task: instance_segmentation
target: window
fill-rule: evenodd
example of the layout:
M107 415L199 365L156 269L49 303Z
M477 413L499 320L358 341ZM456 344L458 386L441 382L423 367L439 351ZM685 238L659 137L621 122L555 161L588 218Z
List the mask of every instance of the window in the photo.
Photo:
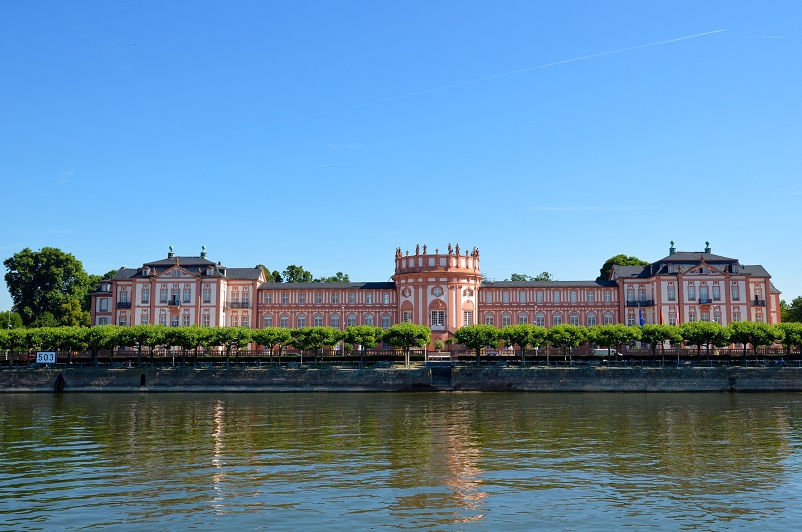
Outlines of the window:
M288 294L284 292L284 293L281 294L281 304L285 304L284 305L288 304Z
M713 300L718 301L720 301L720 287L718 286L713 286L712 290Z
M695 300L696 298L695 287L693 286L688 286L688 299L691 300Z
M108 299L106 298L101 298L100 301L100 311L107 311L108 309Z
M238 325L238 317L236 316L232 316L230 325L233 327L237 327Z
M301 314L297 316L297 328L306 327L306 316L305 314Z
M440 297L443 295L444 291L440 286L433 288L432 293L435 297Z
M536 300L538 304L543 303L543 292L537 292L536 295Z
M613 324L613 314L610 312L605 312L603 316L604 324L604 325L608 325Z
M280 317L280 322L279 326L282 328L289 328L289 316L286 314L282 314Z
M315 304L322 304L322 294L320 293L315 293L314 296Z
M701 321L708 322L710 321L710 317L708 312L701 312Z
M522 291L520 292L519 293L519 303L521 304L525 304L527 301L526 292Z
M383 314L381 318L381 327L386 329L390 327L391 326L391 322L390 315L388 314Z
M249 308L249 292L243 292L242 296L243 308Z
M353 327L357 325L357 321L356 316L355 314L348 314L347 319L346 325L349 327Z
M298 294L298 304L302 305L306 304L306 294L302 292Z
M700 300L708 300L709 298L709 291L707 286L704 285L699 287L699 294Z
M180 271L176 269L177 270L173 270L172 275L174 277L179 277L180 275Z
M536 325L541 327L545 327L545 316L544 314L540 312L536 314L536 320L535 318Z
M179 316L177 315L172 315L171 318L170 323L171 327L178 327L179 323Z
M626 292L627 302L631 302L635 301L634 289L630 288L628 288Z
M636 325L635 324L635 317L634 313L629 313L627 316L627 325L632 326Z
M570 294L570 302L573 303L577 303L577 292L575 291L571 291Z
M100 317L98 323L100 325L107 325L108 323L108 318L104 317Z
M471 311L463 311L463 325L473 325L473 312Z
M732 297L733 301L739 301L740 299L740 290L738 285L733 285L732 288L731 293L732 291Z
M556 303L560 303L561 301L561 296L560 292L554 292L553 297L553 302Z
M265 328L274 326L273 325L273 318L271 314L265 314L263 318L263 327Z
M676 299L675 291L675 287L673 286L668 286L667 289L667 297L669 301L675 301Z
M355 304L355 294L353 293L349 293L348 296L348 304Z
M365 295L365 303L369 305L373 304L373 294L369 293L368 293L366 294Z
M184 314L182 318L182 325L185 326L185 327L190 325L190 317L188 314Z
M488 303L492 303L493 299L492 294L493 293L489 291L485 293L485 302Z
M207 315L203 315L202 321L202 325L206 327L209 327L210 325L210 315L206 314Z
M402 314L402 322L412 322L412 312L410 311L404 311Z
M638 297L640 302L645 302L646 300L646 290L642 288L638 290Z
M141 315L140 320L140 324L147 325L145 324L149 324L150 320L149 319L149 314L144 313L144 314Z
M677 323L676 313L674 312L670 312L669 315L669 324L672 325L676 325Z
M331 303L337 305L335 304L339 304L339 294L337 293L333 293L331 296Z
M735 311L733 314L733 322L737 322L741 321L741 316L739 311Z
M714 316L713 319L716 323L721 324L721 316L720 312L714 312Z
M763 322L763 313L756 313L756 319L755 321L759 323L762 322Z
M494 318L493 314L488 313L486 314L485 315L485 324L488 325L494 325Z
M562 323L562 317L560 313L555 313L553 316L553 325L561 325Z
M430 322L432 326L441 326L441 327L445 325L445 310L431 310L430 313Z
M126 290L122 290L119 295L119 301L123 303L127 303L128 301L128 294Z
M528 324L528 314L526 313L521 313L520 315L519 313L519 318L518 323L521 324Z
M315 314L314 316L314 320L313 322L315 327L319 327L323 326L323 316L320 314Z
M606 303L611 303L611 294L608 290L607 292L604 292L604 296L603 296L605 304Z
M365 315L364 320L364 325L370 326L374 326L374 321L373 314L370 313Z
M588 327L595 326L596 324L596 316L594 312L589 312L587 315L587 325Z
M171 304L176 305L179 303L180 299L180 290L178 289L173 289L172 292L172 296L170 302Z
M331 327L336 328L340 328L340 318L339 314L332 314L330 318L330 323Z
M204 288L203 293L203 302L206 303L210 303L211 301L211 292L210 288Z
M249 320L249 316L248 315L244 315L241 319L241 327L246 328L250 328Z
M510 325L511 323L511 318L509 313L503 313L501 317L501 325L502 327L506 327Z
M571 325L578 326L579 324L579 317L578 313L572 312L569 317L569 321Z
M166 325L167 323L167 315L165 314L163 314L159 316L159 324L162 325Z
M265 293L264 296L264 303L268 305L271 304L272 304L272 293Z
M126 326L127 324L127 316L120 316L119 319L119 325L122 326Z
M189 288L185 288L183 292L183 302L188 304L191 300L191 291Z
M168 293L166 288L161 288L160 291L160 303L167 303L167 297Z
M696 320L696 315L695 311L691 311L690 313L689 311L689 322L695 322Z
M146 304L150 303L149 302L149 298L150 292L149 288L143 288L141 294L141 303Z
M587 298L587 302L593 304L591 303L595 303L595 293L591 291L590 291L586 293Z
M382 296L382 300L383 304L389 304L390 302L390 294L388 293L384 293Z
M508 304L510 300L509 297L509 292L506 292L506 291L502 293L502 303Z

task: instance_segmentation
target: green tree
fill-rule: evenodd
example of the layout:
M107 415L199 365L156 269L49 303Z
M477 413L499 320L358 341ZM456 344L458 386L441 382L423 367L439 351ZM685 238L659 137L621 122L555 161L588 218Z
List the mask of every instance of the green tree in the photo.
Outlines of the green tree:
M237 359L239 350L251 341L251 329L240 327L222 327L213 329L212 337L213 345L218 345L224 347L226 354L226 365L230 365L230 358L233 353Z
M269 350L270 362L272 365L273 352L275 347L278 346L280 352L283 346L288 345L292 338L291 330L277 327L267 327L262 329L256 329L252 331L252 340L261 346L265 347Z
M525 281L552 281L554 280L552 276L549 272L545 272L545 271L535 276L531 276L526 274L521 274L515 273L511 274L510 281L516 281L520 282Z
M522 367L525 364L525 352L527 347L541 345L545 340L547 336L547 329L533 324L520 324L506 326L500 330L500 336L508 346L518 345L520 349Z
M306 271L302 266L290 265L283 271L283 281L287 283L308 283L313 281L313 277L310 271Z
M665 324L645 324L641 329L641 341L650 344L652 351L652 355L656 357L656 350L658 345L662 345L666 341L676 344L680 343L682 339L678 326Z
M728 333L727 329L717 322L698 321L682 323L679 327L681 335L687 345L693 345L697 346L697 355L701 355L701 348L705 346L709 355L709 346L712 344L718 346L725 345L728 340Z
M501 339L500 330L491 325L481 324L476 324L472 325L467 325L462 327L455 332L455 338L457 342L475 351L477 364L481 364L481 350L485 347L497 347Z
M798 296L792 300L790 304L786 303L785 300L781 301L781 322L802 322L802 296Z
M584 327L567 324L563 324L554 326L548 330L547 339L550 344L563 350L565 356L569 350L577 347L587 341L588 337L588 330Z
M334 276L322 277L315 279L314 282L334 283L335 282L350 282L349 275L342 272L337 272Z
M394 325L384 332L383 340L394 347L402 349L405 357L405 364L408 368L410 364L410 349L413 347L419 347L424 348L430 343L431 331L428 327L407 322Z
M39 252L26 248L4 261L7 271L5 278L9 292L14 302L14 310L20 314L25 325L34 324L46 311L57 318L63 314L62 305L74 300L83 301L89 290L89 279L81 262L72 255L51 247L43 247Z
M61 309L60 324L66 326L77 326L88 327L90 326L91 316L89 311L83 309L80 301L76 299L73 299L68 302L61 305Z
M796 322L785 322L775 325L781 337L781 341L786 350L786 354L789 355L792 347L797 346L802 352L802 323Z
M608 349L608 358L612 348L619 348L623 345L630 345L636 341L641 339L642 332L640 327L628 326L624 324L609 324L605 325L597 325L593 326L588 329L588 340L601 347Z
M123 345L119 330L119 326L111 325L102 325L89 328L86 334L86 340L87 348L91 350L93 363L97 368L98 362L98 352L102 349L112 349L119 345Z
M150 324L141 324L122 328L119 333L120 345L135 348L137 353L137 367L141 366L141 356L143 347L150 345L151 339L154 335L158 334L158 326Z
M376 326L363 325L359 326L352 326L346 327L342 338L344 342L354 345L361 345L360 356L360 368L364 363L365 353L367 349L373 349L382 339L384 332L382 328Z
M623 254L619 254L608 259L600 269L600 273L596 281L602 281L609 280L611 271L614 265L633 266L647 266L649 263L633 256L627 256Z
M263 265L259 265L262 269L267 282L276 282L281 283L282 281L281 273L276 270L270 272L268 268Z
M301 362L304 351L312 350L314 353L314 365L317 366L317 360L319 352L322 348L332 346L338 342L343 333L334 327L303 327L291 330L292 337L289 344L295 347L301 352Z
M746 350L747 344L751 345L756 359L758 347L770 345L781 338L781 334L771 324L755 322L740 321L730 323L726 328L729 340L735 343L739 343L743 344L743 354L746 355Z
M21 316L15 312L6 311L1 313L0 314L0 330L5 330L13 328L22 328L23 324Z

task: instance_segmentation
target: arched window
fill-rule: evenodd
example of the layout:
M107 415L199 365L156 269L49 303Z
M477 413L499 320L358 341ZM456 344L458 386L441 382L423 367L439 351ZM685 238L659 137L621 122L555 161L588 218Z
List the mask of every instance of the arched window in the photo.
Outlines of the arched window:
M340 328L340 318L339 314L332 314L330 318L330 326L334 328Z
M297 316L297 328L306 327L307 322L306 315L306 314L301 314Z
M492 313L488 313L486 314L485 315L485 324L488 325L494 325L494 316Z
M521 324L528 324L529 322L527 313L520 313L518 323Z
M613 324L613 314L610 312L605 312L604 315L604 325L608 325Z
M369 313L365 315L364 320L364 324L369 326L373 326L374 325L374 321L373 314Z
M314 317L314 326L317 327L323 326L323 316L320 314L315 314Z
M389 314L382 314L381 321L381 327L385 329L390 328L391 324L391 319Z
M569 321L571 325L578 326L579 324L579 314L575 312L571 312L569 317Z
M289 328L289 315L283 313L280 317L280 327L283 328Z
M347 315L347 325L348 327L352 327L357 325L356 315L352 313Z
M540 312L539 311L536 315L535 319L536 321L536 325L541 327L545 327L545 317L544 313Z
M511 323L510 314L508 313L503 313L501 319L501 326L504 327L509 326Z
M594 312L588 312L587 317L587 325L588 327L595 326L596 324L596 316Z
M562 323L562 315L558 312L553 315L553 325L561 325Z
M263 327L265 328L274 326L273 325L273 318L272 314L265 314L263 318Z

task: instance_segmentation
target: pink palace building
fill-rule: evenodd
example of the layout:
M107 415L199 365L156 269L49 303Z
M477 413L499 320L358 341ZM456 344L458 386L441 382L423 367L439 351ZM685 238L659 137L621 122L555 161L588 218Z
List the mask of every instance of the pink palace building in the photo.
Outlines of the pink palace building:
M433 340L450 338L459 327L476 323L500 326L530 323L547 327L565 323L574 325L667 323L677 324L689 321L715 321L724 325L734 321L780 322L780 292L772 285L769 273L760 265L741 265L738 260L713 254L708 243L702 252L677 252L672 241L668 256L646 266L614 266L607 281L488 281L481 274L479 249L462 250L449 244L445 253L418 246L413 253L396 248L394 274L391 282L286 283L268 282L261 267L231 268L207 259L205 246L198 257L176 256L171 248L166 258L146 263L136 269L122 267L111 279L102 281L92 296L92 324L143 324L298 328L308 326L329 326L340 329L356 325L374 325L386 328L403 321L430 326Z

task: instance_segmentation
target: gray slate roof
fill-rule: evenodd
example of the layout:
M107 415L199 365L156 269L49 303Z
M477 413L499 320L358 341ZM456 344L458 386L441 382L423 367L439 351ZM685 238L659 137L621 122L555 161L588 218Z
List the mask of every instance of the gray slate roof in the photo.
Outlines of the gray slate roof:
M484 281L481 287L522 288L571 288L569 287L586 288L614 287L618 285L613 281L597 281L593 280L591 281Z
M389 290L393 290L397 287L394 282L334 282L330 283L326 282L290 283L268 282L261 283L258 289L352 289L371 289L375 290L380 289Z

